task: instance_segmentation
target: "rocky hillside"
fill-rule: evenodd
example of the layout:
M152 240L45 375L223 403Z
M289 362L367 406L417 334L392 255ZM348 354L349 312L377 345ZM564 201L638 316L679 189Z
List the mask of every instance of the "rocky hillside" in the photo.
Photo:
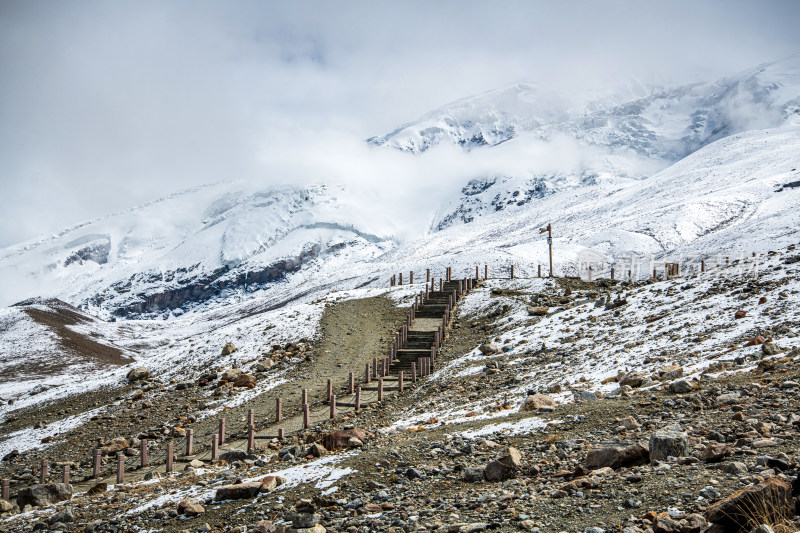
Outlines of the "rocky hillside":
M319 328L288 343L258 347L225 345L226 335L207 339L221 359L206 361L204 374L155 368L118 379L112 389L74 395L56 403L37 405L4 420L0 444L6 448L25 441L35 429L40 445L4 452L0 477L12 479L13 504L1 504L3 530L118 531L427 531L680 532L797 531L795 498L800 496L797 446L800 417L796 395L800 387L800 316L797 248L791 247L746 260L707 262L703 274L631 283L603 279L590 282L572 278L486 279L459 301L433 373L399 391L388 389L382 402L365 392L365 405L358 413L344 403L331 421L325 401L325 378L332 377L334 392L346 396L347 373L379 356L405 315L393 302L409 305L409 286L374 292L331 293L323 302ZM299 388L306 388L312 405L312 427L287 432L286 439L259 439L250 454L241 428L253 407L259 427L269 434L276 395L286 399L286 425L300 416L293 406ZM199 447L195 456L178 457L175 473L164 473L163 445L181 442L192 428ZM206 440L217 431L216 416L227 415L229 440L216 461L207 456ZM105 449L101 479L91 479L91 448ZM113 452L128 456L125 481L115 484ZM50 459L49 485L37 486L41 457ZM152 466L139 468L142 438L149 440ZM63 464L71 467L72 485L59 485ZM66 417L78 422L61 427Z

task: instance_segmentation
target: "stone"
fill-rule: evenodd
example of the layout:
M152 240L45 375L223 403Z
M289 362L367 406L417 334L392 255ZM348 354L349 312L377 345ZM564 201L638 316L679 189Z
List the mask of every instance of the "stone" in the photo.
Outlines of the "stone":
M260 492L269 492L286 482L286 479L280 476L268 475L261 479L261 483Z
M522 458L521 454L518 449L510 445L499 458L498 461L507 466L511 468L516 469L520 468L522 464Z
M146 379L149 377L149 371L144 367L137 367L132 369L127 373L126 377L129 381L134 382Z
M493 342L488 342L490 343L485 343L480 345L479 349L483 355L489 355L501 353L501 349Z
M235 387L247 388L251 389L255 387L257 380L252 374L242 373L237 377L233 383Z
M729 452L727 445L722 443L718 443L716 444L712 444L706 447L700 454L700 460L709 463L716 462L720 462Z
M327 454L328 450L320 443L315 443L310 446L306 452L306 454L315 457L321 457Z
M764 356L770 356L778 354L782 352L782 350L775 343L771 342L766 342L761 345L762 352Z
M125 450L130 447L130 443L126 439L122 437L116 437L106 442L100 449L102 454L107 455L112 455Z
M749 531L751 532L749 533L774 533L774 530L769 525L765 524L760 524Z
M227 342L223 347L221 353L221 355L226 356L231 354L237 351L237 348L232 344L234 343Z
M736 461L732 461L730 462L726 462L720 465L720 469L724 472L729 474L738 475L746 475L748 472L747 466L744 463Z
M67 507L61 511L57 512L48 519L48 524L52 525L58 523L64 524L74 522L75 518L71 508Z
M470 483L476 483L482 481L484 478L484 467L470 467L465 469L463 477L463 481Z
M529 307L528 312L530 316L545 316L548 314L549 308L547 307Z
M738 531L742 528L746 531L762 523L780 523L794 515L794 502L791 496L791 486L786 482L777 478L771 478L756 485L739 490L708 507L705 514L706 518L711 522L724 527L726 531Z
M484 476L487 481L492 482L503 481L514 476L515 468L496 460L487 464L484 471Z
M260 481L256 481L220 487L216 491L215 500L228 500L245 499L255 497L260 491L262 483Z
M639 428L640 426L639 422L632 416L630 416L620 421L620 425L624 427L627 430L634 430Z
M665 461L669 457L680 457L688 455L688 437L676 423L654 432L649 441L649 456L651 462L656 460Z
M248 533L275 533L277 530L276 526L271 521L267 520L261 520L255 524Z
M747 315L747 311L745 310L737 310L734 316L735 319L742 319L746 317Z
M202 468L206 465L200 460L196 459L192 459L186 466L186 470L191 469L195 469Z
M537 393L528 396L523 403L519 411L527 412L529 411L550 410L555 409L555 402L553 398L548 395Z
M351 429L339 430L325 435L322 440L322 445L328 450L333 451L339 449L351 447L350 443L350 439L354 437L359 440L363 445L369 439L370 433L364 430L356 428Z
M309 528L313 527L320 522L322 516L316 513L301 512L297 512L293 514L292 523L292 527L300 529L305 528Z
M42 485L36 485L29 487L20 490L17 496L17 505L23 509L26 505L37 506L47 506L62 501L71 500L73 493L73 488L71 484L57 483L53 483Z
M275 364L271 359L266 359L266 360L259 362L256 366L256 371L259 372L265 372L272 368Z
M661 513L656 518L652 526L654 533L680 533L682 526L680 522L674 519L665 513Z
M683 368L677 365L669 365L661 368L658 372L661 379L669 381L675 380L683 377L684 373Z
M617 445L593 448L587 451L586 460L586 467L590 470L596 470L604 467L617 468L625 466L632 466L646 463L648 459L648 448L640 443L636 443L629 445Z
M620 386L627 385L633 388L640 387L644 381L645 377L640 373L636 371L632 371L622 376L619 381Z
M15 508L14 507L11 503L5 500L1 499L0 500L0 514L6 513L11 511Z
M718 500L723 495L712 485L708 485L699 491L698 495L706 499L712 501Z
M91 496L104 493L107 491L107 484L104 482L99 482L93 486L87 491L87 495Z
M731 393L720 394L715 400L715 405L728 405L738 403L741 395L737 392L729 392Z
M228 449L220 451L219 459L228 463L233 463L234 461L243 462L246 460L253 460L257 459L257 456L250 454L243 450L237 449Z
M682 526L681 533L700 533L701 531L705 531L708 526L708 522L702 515L695 513L687 514L683 520L681 520Z
M576 402L589 402L597 400L598 397L596 393L591 391L573 391L573 395Z
M184 515L190 517L197 516L205 512L204 508L197 500L192 498L187 498L189 499L184 500L179 503L177 511L179 515Z
M669 389L672 392L678 394L683 394L688 393L693 391L693 387L690 383L683 379L677 381L670 384Z

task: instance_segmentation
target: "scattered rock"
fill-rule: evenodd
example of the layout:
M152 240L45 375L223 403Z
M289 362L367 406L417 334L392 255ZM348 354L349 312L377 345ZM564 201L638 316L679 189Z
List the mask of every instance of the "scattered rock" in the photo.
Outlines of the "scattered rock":
M723 443L718 443L716 444L712 444L706 447L700 454L700 460L706 462L720 462L729 452L727 445Z
M128 372L126 376L129 381L134 382L146 379L149 377L149 371L144 367L137 367L132 369Z
M618 468L625 466L630 466L647 463L648 457L648 448L638 442L630 445L620 445L592 448L587 452L586 461L587 469L594 470L605 467Z
M764 356L770 356L778 354L782 352L781 348L776 345L775 343L771 342L766 342L761 345L762 352Z
M551 410L555 408L555 402L553 398L548 395L542 394L533 394L528 396L522 405L520 411L528 411Z
M237 349L232 343L228 342L223 347L221 353L221 355L226 356L231 354L237 351Z
M688 455L688 437L677 424L675 424L661 429L655 432L651 437L649 441L649 453L650 461L658 460L663 461L670 457L680 457Z
M682 379L677 381L670 384L669 389L672 392L678 394L683 394L691 392L694 390L691 384L685 380Z
M261 488L262 482L258 481L256 482L250 482L220 487L216 491L215 500L228 500L245 499L255 497L260 492Z
M494 342L484 343L484 344L480 345L479 349L483 355L489 355L501 353L501 350Z
M23 509L26 505L37 506L47 506L57 502L68 500L72 499L73 490L72 485L61 483L51 483L53 484L37 485L21 489L18 494L17 499L18 506Z
M177 511L179 515L183 515L191 517L200 515L205 512L204 508L196 499L190 498L180 502Z

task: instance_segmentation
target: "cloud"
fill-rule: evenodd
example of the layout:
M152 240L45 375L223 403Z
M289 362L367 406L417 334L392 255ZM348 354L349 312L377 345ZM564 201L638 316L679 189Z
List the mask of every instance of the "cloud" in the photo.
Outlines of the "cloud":
M0 204L5 222L0 228L0 246L136 204L196 184L232 179L298 183L334 179L385 186L386 175L404 183L401 195L445 181L454 187L481 157L443 154L413 160L398 154L376 154L360 144L364 138L385 132L450 100L526 79L566 92L587 93L624 79L683 81L712 77L786 55L800 47L793 24L800 14L797 2L697 2L642 3L583 1L564 4L531 2L407 2L391 4L368 2L47 2L5 1L0 7Z

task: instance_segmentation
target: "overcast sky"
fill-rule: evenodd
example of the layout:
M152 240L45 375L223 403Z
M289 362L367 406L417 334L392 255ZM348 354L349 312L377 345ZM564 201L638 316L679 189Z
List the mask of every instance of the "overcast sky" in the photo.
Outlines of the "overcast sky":
M711 79L800 51L800 2L733 1L527 2L339 2L59 1L2 0L0 10L0 247L147 201L189 186L224 180L318 182L352 172L352 161L333 164L329 171L307 164L321 150L386 132L452 100L523 80L576 93L630 78L667 83ZM292 157L307 159L300 172L291 171Z

